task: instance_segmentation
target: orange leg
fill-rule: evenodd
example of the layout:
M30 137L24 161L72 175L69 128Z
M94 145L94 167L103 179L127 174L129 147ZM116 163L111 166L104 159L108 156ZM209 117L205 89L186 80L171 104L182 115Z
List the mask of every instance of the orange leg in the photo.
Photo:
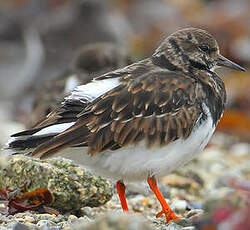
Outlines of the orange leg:
M123 182L121 181L117 181L116 185L117 193L118 193L122 208L124 212L128 212L128 207L125 194L125 190L126 188Z
M176 214L172 211L170 207L167 203L163 196L159 190L157 186L157 182L154 176L150 177L148 177L147 181L151 189L154 193L159 201L162 207L162 211L157 214L157 218L161 216L163 214L165 214L166 220L168 222L173 221L171 220L176 221L180 220L180 218L176 216Z

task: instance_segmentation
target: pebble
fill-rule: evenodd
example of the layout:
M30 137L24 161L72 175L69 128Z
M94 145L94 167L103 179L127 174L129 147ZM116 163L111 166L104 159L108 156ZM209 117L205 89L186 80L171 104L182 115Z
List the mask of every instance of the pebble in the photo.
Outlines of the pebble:
M12 222L7 223L6 228L9 229L13 229L14 228L16 224L21 224L15 221L14 221Z
M40 227L48 226L49 223L51 223L47 220L40 220L39 222L38 220L37 226Z
M195 210L191 210L184 216L187 218L193 218L191 219L199 217L204 213L204 210L202 209L193 209Z
M182 228L178 225L175 223L171 223L167 225L161 227L160 230L182 230Z
M25 217L23 218L15 218L15 221L18 222L25 222Z
M49 214L45 213L46 214L40 214L40 220L48 220L56 217L56 215L52 214L53 215Z
M73 220L78 218L74 215L70 215L68 218L69 220Z
M97 219L97 220L90 223L77 223L73 225L72 226L71 230L80 230L84 229L85 230L94 230L92 229L99 230L106 230L110 229L115 230L144 230L154 230L153 226L140 216L136 215L129 215L122 213L123 214L111 213L98 218Z
M30 230L30 228L26 225L21 223L17 223L13 228L13 230Z
M225 169L225 168L222 164L218 162L219 163L215 163L210 166L210 168L211 172L216 173L220 171L224 171Z
M35 221L34 217L30 216L25 216L24 219L26 223L33 223Z
M7 230L7 228L5 227L0 226L0 230Z
M250 154L250 145L246 143L236 143L238 144L234 144L230 149L230 152L234 155L240 157L246 156L249 152Z
M36 224L32 223L25 223L26 226L33 230L38 229L39 229Z
M202 203L200 202L190 202L192 203L188 203L188 207L186 208L191 209L202 209Z
M171 206L174 211L184 211L186 210L188 205L187 201L183 200L174 200L171 205Z

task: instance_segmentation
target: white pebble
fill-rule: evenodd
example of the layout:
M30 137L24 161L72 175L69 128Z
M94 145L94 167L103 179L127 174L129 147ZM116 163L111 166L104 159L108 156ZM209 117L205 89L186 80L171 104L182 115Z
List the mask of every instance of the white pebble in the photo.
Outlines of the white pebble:
M30 223L31 223L35 221L36 220L32 217L30 216L25 216L24 219L26 224L27 222Z
M246 143L236 143L238 144L234 144L231 148L230 151L233 155L238 156L243 156L247 155L250 151L250 145Z
M176 200L172 202L171 207L174 209L172 210L185 211L187 207L187 202L184 200Z

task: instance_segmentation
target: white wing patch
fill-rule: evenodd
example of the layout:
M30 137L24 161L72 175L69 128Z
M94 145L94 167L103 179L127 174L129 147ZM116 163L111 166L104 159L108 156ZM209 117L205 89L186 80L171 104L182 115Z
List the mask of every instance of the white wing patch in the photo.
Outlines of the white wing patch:
M76 123L74 122L68 122L70 123L65 123L53 125L50 126L42 129L36 133L32 135L35 136L39 136L43 135L52 134L60 133L64 131Z
M116 78L109 78L111 79L98 80L94 80L88 84L77 86L73 91L67 98L66 96L66 100L86 100L90 102L91 102L100 96L114 88L120 84L119 80Z
M66 82L64 91L66 95L67 94L70 93L76 86L80 84L79 80L76 75L73 75L69 77Z

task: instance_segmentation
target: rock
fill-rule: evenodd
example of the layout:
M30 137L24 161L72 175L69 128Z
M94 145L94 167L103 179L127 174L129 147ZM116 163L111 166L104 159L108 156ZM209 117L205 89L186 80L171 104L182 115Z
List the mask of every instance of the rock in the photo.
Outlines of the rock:
M230 152L232 154L236 156L237 157L241 157L245 156L250 153L250 144L246 143L239 143L235 144L231 147Z
M203 215L204 211L205 210L199 209L192 209L194 210L190 210L185 216L187 218L191 220L199 218Z
M83 230L81 229L90 230L153 230L154 228L148 223L143 219L137 216L131 216L124 214L111 213L98 219L93 222L89 223L80 223L74 224L69 228L72 230Z
M178 225L175 223L171 223L169 224L164 226L164 225L159 229L161 230L182 230L182 228Z
M196 230L196 228L192 226L190 226L182 228L182 230Z
M17 223L13 228L13 230L31 230L31 228L30 228L26 225L21 223Z
M26 216L24 217L25 221L25 222L32 223L36 220L32 217L30 216Z
M111 184L106 180L96 176L91 175L91 174L71 161L63 158L56 158L43 161L37 159L25 157L21 155L10 158L8 165L0 171L0 188L4 188L7 186L11 189L15 189L20 188L26 185L28 191L32 191L38 188L47 188L51 191L55 198L55 202L51 206L61 212L71 212L75 213L79 212L82 207L87 206L93 207L102 205L111 199L113 190Z
M7 230L7 228L0 226L0 230Z
M184 211L186 210L188 205L187 201L183 200L174 200L171 205L172 209L176 211Z
M70 230L69 225L70 227L73 223L80 222L85 222L89 221L89 219L85 217L81 217L79 218L71 216L63 215L60 214L56 216L57 215L51 214L43 214L37 213L33 211L27 211L22 213L18 213L14 215L10 215L6 216L0 214L0 226L9 229L13 230L13 228L17 225L22 224L19 226L25 225L28 229L33 230L59 230L61 229L66 230ZM33 223L30 223L29 221L30 217L34 219Z
M190 202L192 203L188 203L187 209L192 209L190 210L195 209L202 209L202 203L200 202Z
M77 219L77 217L73 215L70 215L68 218L68 219L73 220Z
M188 192L194 194L198 194L201 188L201 184L196 181L192 178L191 178L186 175L181 175L171 174L161 179L161 181L162 183L171 187L174 187L179 189L183 189ZM178 173L180 173L179 171Z
M49 226L51 223L50 221L46 220L40 220L37 224L37 226L41 228L45 228Z
M184 227L191 227L193 225L191 221L189 220L191 219L185 218L182 217L177 223L179 226Z
M18 224L19 224L19 223L15 221L11 221L13 222L9 222L5 227L8 229L12 229L11 230Z

